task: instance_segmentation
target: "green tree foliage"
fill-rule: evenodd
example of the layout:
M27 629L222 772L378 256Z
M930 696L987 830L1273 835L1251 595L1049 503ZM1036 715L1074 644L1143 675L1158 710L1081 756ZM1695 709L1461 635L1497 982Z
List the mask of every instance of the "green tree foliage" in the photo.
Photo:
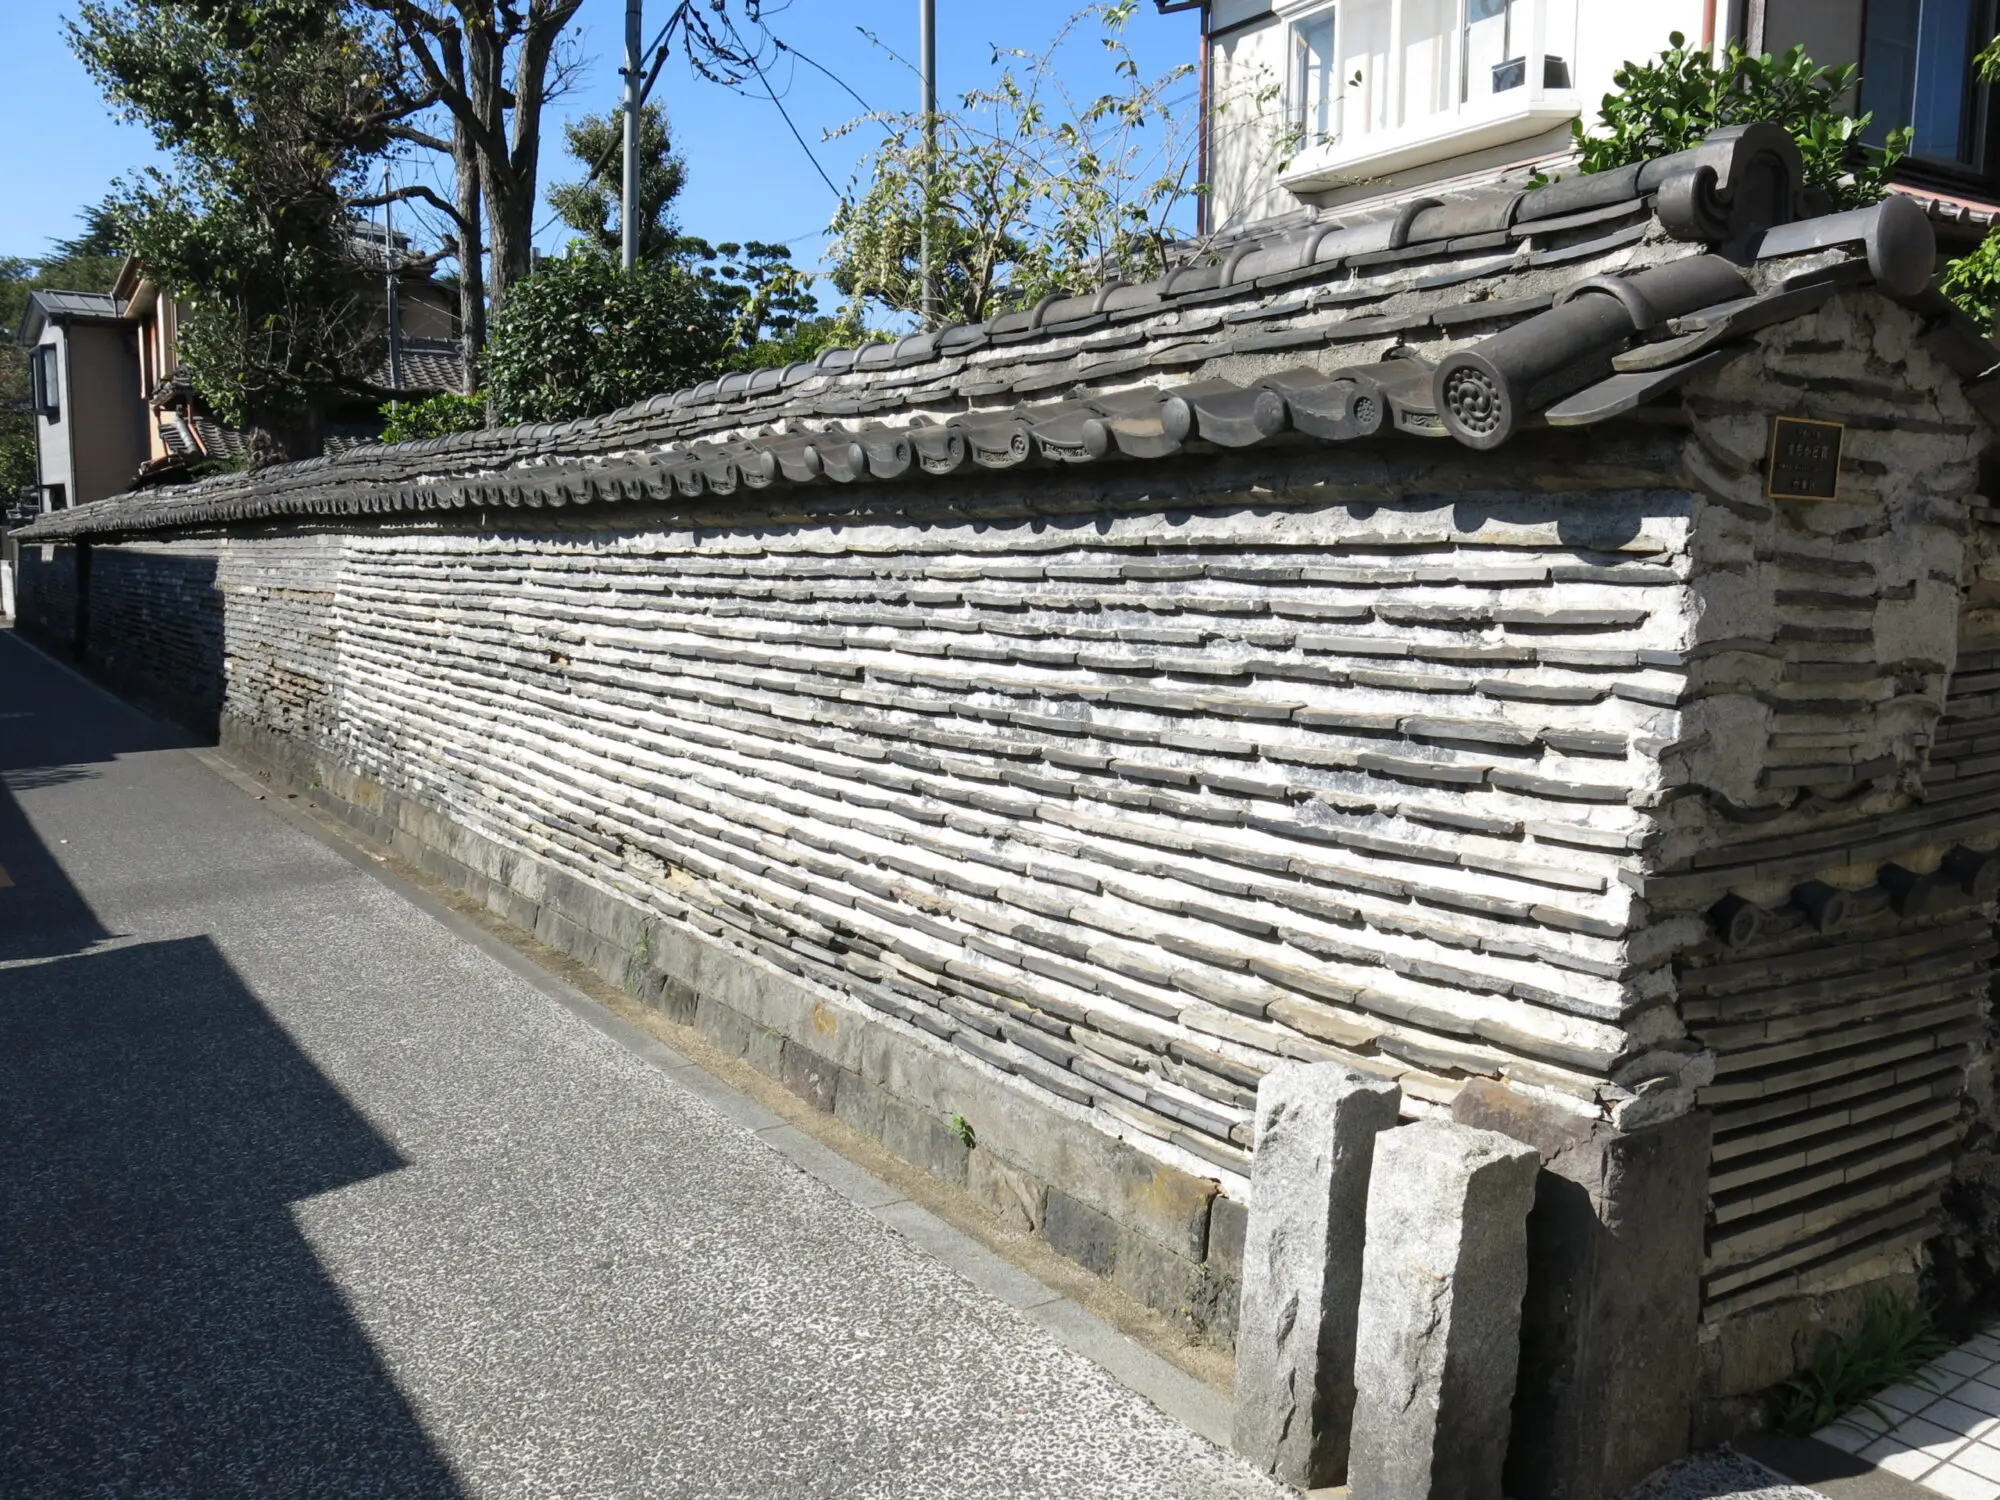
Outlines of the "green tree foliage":
M641 112L639 261L650 264L678 263L690 269L729 312L735 327L732 343L740 353L765 338L782 338L819 311L809 274L794 266L787 246L754 241L713 245L701 238L682 234L671 215L672 204L687 182L686 163L674 153L666 117L651 104ZM591 170L582 180L550 189L549 201L563 221L578 232L570 252L595 254L614 263L621 257L622 231L617 194L597 169L616 159L622 138L620 118L616 115L588 118L566 129L569 154Z
M380 334L363 310L364 281L345 200L361 191L364 169L388 145L395 66L372 29L344 5L320 0L85 0L69 30L73 47L120 113L149 127L176 169L122 184L112 210L120 238L182 306L179 357L196 390L224 420L251 429L260 459L303 457L319 451L325 412L336 399L366 392Z
M533 275L516 284L496 316L487 348L487 384L503 422L549 422L599 414L709 378L722 366L735 328L731 312L688 267L675 259L625 272L601 256L582 251L545 261Z
M897 312L916 312L923 302L918 249L926 220L932 233L937 316L950 322L976 322L1050 292L1086 290L1114 277L1140 280L1161 271L1176 217L1199 190L1192 173L1198 110L1183 96L1192 68L1183 66L1146 81L1122 37L1137 0L1119 0L1078 10L1042 51L995 50L996 82L963 95L957 111L941 111L935 121L936 151L928 150L922 113L874 113L843 125L834 136L881 128L883 142L860 163L852 189L832 220L834 278L855 317L869 302ZM1118 86L1094 98L1075 99L1062 83L1068 48L1094 40L1109 61Z
M699 238L685 237L680 242L682 258L731 320L730 357L744 356L764 342L788 340L802 325L817 320L819 302L811 290L811 276L793 263L787 245L753 241L712 246Z
M829 349L857 348L866 344L889 341L892 335L879 330L871 330L845 316L820 315L797 321L786 331L772 333L752 343L732 349L725 360L730 370L751 370L784 367L791 364L810 362Z
M445 392L415 402L403 401L387 404L383 409L385 424L380 438L385 444L446 436L479 429L485 424L486 400L484 396Z
M1949 297L1989 335L1996 330L1996 315L2000 315L2000 233L1990 233L1981 243L1966 255L1949 262L1939 284L1942 291Z
M618 261L621 251L620 185L622 181L622 117L616 113L586 117L564 127L568 153L590 170L583 179L550 187L547 200L562 222L578 233L580 242L607 259ZM670 129L663 109L650 103L641 110L638 259L651 262L679 253L681 239L667 213L686 182L685 161L673 151Z
M1854 66L1818 67L1796 45L1780 56L1752 55L1732 43L1718 60L1674 31L1669 46L1655 61L1625 63L1614 75L1614 91L1603 98L1598 124L1587 133L1580 121L1573 127L1584 173L1603 171L1696 146L1712 129L1757 121L1779 124L1795 136L1805 163L1805 186L1823 190L1837 207L1859 206L1879 199L1892 169L1908 148L1908 130L1890 130L1879 148L1862 143L1873 114L1850 115L1842 101L1851 96L1860 79Z
M2000 316L2000 230L1991 233L1968 254L1949 262L1940 281L1940 288L1989 335L1996 333L1996 318ZM1995 37L1974 59L1977 76L1986 83L2000 82L2000 37Z
M577 234L564 256L548 261L513 288L497 314L487 350L486 371L497 414L504 421L552 421L597 414L708 379L726 370L775 367L870 338L857 320L821 317L809 274L794 265L786 245L755 242L713 244L681 233L670 211L687 178L662 112L649 106L641 118L640 262L631 273L618 268L621 235L615 194L596 171L549 191L550 203ZM588 170L616 160L620 121L615 116L586 119L567 131L568 152ZM429 435L399 420L390 437Z

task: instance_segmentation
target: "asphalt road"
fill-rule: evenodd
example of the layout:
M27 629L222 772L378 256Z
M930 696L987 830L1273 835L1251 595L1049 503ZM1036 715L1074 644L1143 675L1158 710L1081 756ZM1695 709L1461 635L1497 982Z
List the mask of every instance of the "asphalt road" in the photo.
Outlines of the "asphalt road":
M191 758L163 728L97 693L0 630L0 1367L0 1496L29 1497L626 1497L1276 1497L1280 1492L923 1250L402 896Z

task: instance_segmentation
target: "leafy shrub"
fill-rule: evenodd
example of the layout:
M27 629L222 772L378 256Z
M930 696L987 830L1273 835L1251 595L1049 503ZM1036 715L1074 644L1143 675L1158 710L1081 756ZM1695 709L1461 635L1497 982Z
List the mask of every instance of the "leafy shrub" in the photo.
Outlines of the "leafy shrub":
M1778 1421L1783 1431L1808 1436L1850 1410L1862 1405L1886 1421L1890 1419L1869 1398L1893 1385L1913 1380L1931 1362L1953 1347L1936 1329L1930 1309L1921 1302L1882 1295L1868 1302L1860 1324L1847 1337L1825 1339L1811 1363L1780 1390Z
M2000 307L2000 232L1994 232L1968 254L1949 262L1940 283L1941 290L1988 333L1993 332Z
M382 442L392 443L439 437L478 429L484 425L485 397L446 392L419 401L392 403L387 409L387 419L382 436Z
M533 275L511 286L493 322L486 357L489 386L504 422L554 422L599 414L710 378L722 364L736 318L681 262L671 260L626 271L587 251L545 261Z
M1825 191L1836 207L1862 206L1882 197L1890 170L1908 149L1909 130L1891 130L1880 148L1862 144L1873 114L1850 115L1840 102L1860 82L1855 66L1817 67L1797 45L1780 56L1752 55L1732 43L1719 60L1675 31L1657 61L1624 64L1614 75L1615 92L1605 95L1596 131L1587 134L1579 120L1573 127L1584 173L1604 171L1697 146L1712 129L1735 124L1769 121L1786 129L1799 144L1805 167L1805 186Z
M892 335L879 330L871 330L848 318L821 316L798 321L788 332L768 336L732 352L727 362L731 370L752 370L783 367L795 363L811 361L827 350L838 348L859 348L868 344L889 341Z

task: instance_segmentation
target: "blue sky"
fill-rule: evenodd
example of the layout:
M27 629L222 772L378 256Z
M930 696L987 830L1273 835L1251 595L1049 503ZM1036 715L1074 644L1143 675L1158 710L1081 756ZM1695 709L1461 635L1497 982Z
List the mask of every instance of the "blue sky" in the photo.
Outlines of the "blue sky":
M158 159L148 133L115 120L63 38L63 19L73 11L71 0L8 0L0 6L0 54L8 57L8 87L0 92L0 138L11 142L0 199L0 254L32 255L74 228L78 211L101 198L114 179ZM690 179L677 207L683 229L714 241L754 239L791 241L798 261L815 263L835 200L771 102L753 89L740 95L691 76L684 63L669 62L653 94L669 111ZM766 0L772 29L878 109L916 106L916 77L868 41L864 27L910 58L915 58L918 0L795 0L782 12ZM1079 0L937 0L941 99L992 78L993 45L1039 48L1077 7ZM616 102L624 0L587 0L580 14L580 53L586 62L575 92L555 107L542 174L543 185L578 173L560 147L560 119L605 110ZM864 143L861 137L823 144L822 133L862 112L842 87L812 69L793 64L771 78L816 160L835 184L846 185ZM1192 12L1163 16L1142 2L1126 35L1148 77L1197 58L1198 28ZM1084 92L1101 85L1085 50L1074 55L1073 86ZM399 179L446 180L415 160L399 168ZM566 235L557 224L539 238L557 249Z

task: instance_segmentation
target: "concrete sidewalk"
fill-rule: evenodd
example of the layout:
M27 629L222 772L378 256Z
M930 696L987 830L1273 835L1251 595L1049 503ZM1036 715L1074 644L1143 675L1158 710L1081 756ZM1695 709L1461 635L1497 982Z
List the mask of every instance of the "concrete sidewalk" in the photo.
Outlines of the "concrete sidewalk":
M634 1029L535 979L175 747L175 738L0 631L0 1203L0 1494L37 1496L784 1496L1274 1496L1283 1494L1076 1351L1091 1346L1214 1429L1205 1394L1058 1297Z

